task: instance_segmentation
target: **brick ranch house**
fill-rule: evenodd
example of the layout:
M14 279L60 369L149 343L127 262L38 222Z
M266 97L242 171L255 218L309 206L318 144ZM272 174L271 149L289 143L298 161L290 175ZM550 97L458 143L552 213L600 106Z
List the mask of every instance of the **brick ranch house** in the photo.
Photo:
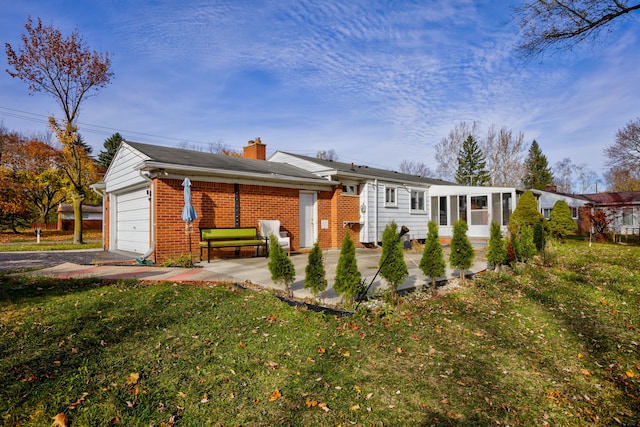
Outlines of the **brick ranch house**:
M491 222L495 220L505 227L521 193L514 188L460 186L449 182L358 165L278 152L266 160L266 147L258 138L245 146L243 158L123 141L101 183L92 186L103 195L104 225L104 250L132 252L157 263L189 253L189 239L195 243L191 253L198 253L199 228L230 227L256 227L261 219L280 219L282 231L287 231L294 251L311 247L317 239L323 249L339 249L346 232L361 247L377 245L387 224L392 221L409 227L411 240L426 238L428 220L435 220L440 227L440 236L446 239L451 236L453 222L462 218L469 222L469 237L487 240ZM190 178L193 203L197 216L188 236L181 215L184 204L182 183L185 177ZM254 249L246 248L247 255Z

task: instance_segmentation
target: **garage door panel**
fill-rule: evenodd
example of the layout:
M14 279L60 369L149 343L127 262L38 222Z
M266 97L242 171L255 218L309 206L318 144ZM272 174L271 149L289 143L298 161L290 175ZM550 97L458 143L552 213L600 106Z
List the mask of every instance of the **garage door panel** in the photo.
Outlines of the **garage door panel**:
M117 195L116 212L116 249L137 253L143 253L148 250L150 242L150 218L149 201L146 188Z

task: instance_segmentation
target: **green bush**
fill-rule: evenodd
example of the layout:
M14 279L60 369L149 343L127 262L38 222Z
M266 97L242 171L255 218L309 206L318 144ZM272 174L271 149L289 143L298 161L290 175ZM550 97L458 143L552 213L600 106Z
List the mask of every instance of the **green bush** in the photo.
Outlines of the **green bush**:
M495 221L491 223L490 234L490 238L488 243L487 260L489 264L497 270L499 270L501 265L505 264L507 260L507 253L504 239L500 225Z
M322 292L326 290L327 286L326 274L323 259L323 255L318 242L316 242L309 254L308 261L305 271L304 288L309 290L315 297Z
M398 288L408 276L408 271L404 256L402 249L402 242L398 239L397 224L393 221L385 227L382 238L382 253L379 262L380 274L386 281L390 288L391 294L395 297Z
M434 291L436 288L436 278L445 275L446 266L442 248L439 240L438 227L436 223L431 220L428 224L428 233L419 267L424 274L431 279L431 283Z
M291 293L289 287L295 280L295 269L288 255L280 245L276 237L272 234L269 238L269 257L268 268L271 273L271 277L274 283L284 285L287 295L291 297Z
M334 289L337 295L342 295L344 301L352 301L354 297L358 294L361 288L362 277L357 267L357 260L355 254L355 246L353 241L350 237L349 233L346 233L342 243L340 254L336 270L336 274L334 282Z
M472 246L467 236L468 226L466 222L462 220L458 220L454 224L453 236L451 241L449 263L452 268L457 268L460 273L460 279L463 283L465 280L465 271L471 267L475 254Z
M571 210L567 203L562 200L555 201L555 203L551 211L548 223L548 229L551 235L559 239L563 239L569 233L577 231L578 227L576 223L572 218Z

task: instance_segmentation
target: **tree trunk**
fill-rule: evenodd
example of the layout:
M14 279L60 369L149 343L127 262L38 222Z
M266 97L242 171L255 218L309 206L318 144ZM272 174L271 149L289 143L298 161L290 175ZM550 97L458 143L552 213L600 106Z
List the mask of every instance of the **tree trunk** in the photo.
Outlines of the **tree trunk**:
M74 215L74 237L73 244L83 244L83 235L82 212L82 205L84 200L84 196L79 194L72 195L72 199Z

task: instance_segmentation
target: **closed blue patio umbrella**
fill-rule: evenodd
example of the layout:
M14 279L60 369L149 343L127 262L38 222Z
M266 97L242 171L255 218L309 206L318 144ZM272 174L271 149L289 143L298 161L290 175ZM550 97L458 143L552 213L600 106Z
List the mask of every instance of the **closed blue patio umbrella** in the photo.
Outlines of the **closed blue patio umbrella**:
M190 231L191 223L198 217L192 204L191 183L190 179L187 176L182 183L184 195L184 202L185 204L182 213L182 218L185 223L186 232L189 237L189 242L190 254L191 252L191 236Z

